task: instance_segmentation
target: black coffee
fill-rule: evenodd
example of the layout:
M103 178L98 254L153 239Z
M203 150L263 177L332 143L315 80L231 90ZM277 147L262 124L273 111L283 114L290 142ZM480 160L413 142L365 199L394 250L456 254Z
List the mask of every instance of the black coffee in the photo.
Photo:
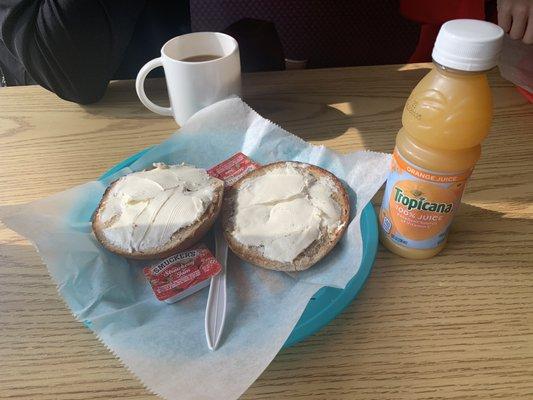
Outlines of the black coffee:
M203 54L205 55L198 55L185 58L184 58L179 61L188 62L200 62L214 60L222 57L217 55Z

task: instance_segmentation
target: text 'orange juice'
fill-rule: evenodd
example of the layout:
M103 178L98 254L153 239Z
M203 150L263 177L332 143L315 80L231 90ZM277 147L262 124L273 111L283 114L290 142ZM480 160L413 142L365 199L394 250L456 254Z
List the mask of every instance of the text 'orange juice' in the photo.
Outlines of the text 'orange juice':
M498 26L487 22L474 20L453 20L444 24L439 33L432 53L435 68L422 79L412 92L405 105L402 118L402 128L397 135L390 174L387 182L380 214L380 234L382 243L391 251L407 258L428 258L438 253L445 246L450 225L461 200L465 185L480 155L480 145L488 133L492 118L492 98L485 72L496 65L501 48L503 32Z

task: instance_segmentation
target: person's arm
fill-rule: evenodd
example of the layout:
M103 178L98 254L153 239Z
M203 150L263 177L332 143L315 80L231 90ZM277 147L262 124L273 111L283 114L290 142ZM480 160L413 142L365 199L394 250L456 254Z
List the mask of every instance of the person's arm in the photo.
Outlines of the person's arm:
M54 92L63 99L83 104L95 102L102 97L109 81L120 63L124 52L130 40L137 19L144 6L145 0L1 0L0 5L0 38L14 57L18 59L32 78L42 86Z
M504 31L508 33L511 38L516 40L521 39L526 44L533 44L533 0L498 0L497 6L498 10L498 23Z

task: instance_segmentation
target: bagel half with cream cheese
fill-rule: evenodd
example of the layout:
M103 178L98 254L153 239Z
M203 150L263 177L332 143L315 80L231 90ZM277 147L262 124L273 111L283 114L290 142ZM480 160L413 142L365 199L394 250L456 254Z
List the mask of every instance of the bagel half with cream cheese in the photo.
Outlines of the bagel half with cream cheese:
M130 173L113 182L106 190L93 216L92 223L93 232L100 243L111 252L133 259L150 259L163 258L190 247L200 240L213 224L219 214L223 199L224 185L223 181L208 175L206 170L187 165L166 165L158 162L151 169Z
M222 209L222 224L225 237L232 251L240 258L251 263L268 269L284 271L302 271L312 266L329 253L340 239L348 226L350 212L349 197L341 182L332 173L313 165L297 162L279 162L263 166L244 176L226 191Z

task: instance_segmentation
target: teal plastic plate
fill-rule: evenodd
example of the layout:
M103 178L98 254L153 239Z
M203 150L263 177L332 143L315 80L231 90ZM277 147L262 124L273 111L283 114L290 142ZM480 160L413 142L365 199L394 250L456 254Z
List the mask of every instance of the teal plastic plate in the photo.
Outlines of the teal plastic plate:
M329 323L353 301L364 285L369 275L376 256L378 244L378 229L376 215L370 202L364 209L361 216L361 228L363 247L363 255L361 265L357 273L349 282L344 290L330 287L324 287L317 291L309 302L300 319L287 340L283 347L289 347L303 340L318 331ZM99 178L102 180L130 165L150 149L148 148L119 163L105 173Z

